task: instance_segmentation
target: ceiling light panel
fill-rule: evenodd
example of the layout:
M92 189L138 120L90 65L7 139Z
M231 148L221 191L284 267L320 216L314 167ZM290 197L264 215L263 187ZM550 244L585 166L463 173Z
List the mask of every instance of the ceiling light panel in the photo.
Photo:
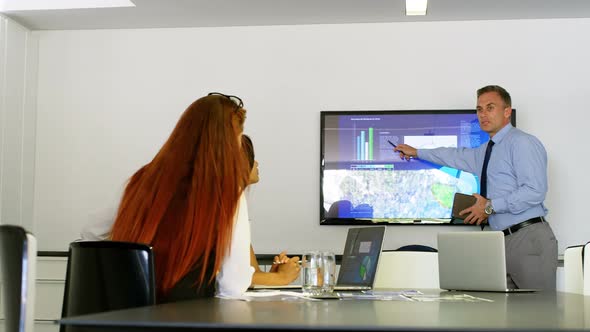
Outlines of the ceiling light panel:
M409 16L426 15L427 9L427 0L406 0L406 15Z
M68 9L93 8L126 7L135 7L134 3L129 0L49 0L0 0L0 12L13 11L36 10Z

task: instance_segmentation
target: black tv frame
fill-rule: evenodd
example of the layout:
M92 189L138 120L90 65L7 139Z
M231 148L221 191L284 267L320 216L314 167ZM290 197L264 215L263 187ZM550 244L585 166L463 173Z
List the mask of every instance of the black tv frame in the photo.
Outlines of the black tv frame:
M328 212L324 208L323 177L325 164L324 155L325 141L324 132L326 115L344 115L349 114L360 115L369 115L392 114L396 113L405 114L433 113L440 112L447 114L460 113L471 113L476 114L476 109L426 109L422 110L343 110L339 111L333 110L320 112L320 177L319 182L320 186L319 191L320 191L319 198L320 204L319 209L320 225L342 225L346 226L355 225L380 225L403 226L413 225L430 226L475 226L477 225L464 224L462 219L458 219L448 218L449 220L445 222L435 222L419 220L404 220L403 222L392 220L396 218L389 220L385 220L378 218L326 218L324 213ZM511 123L516 128L516 109L512 108Z

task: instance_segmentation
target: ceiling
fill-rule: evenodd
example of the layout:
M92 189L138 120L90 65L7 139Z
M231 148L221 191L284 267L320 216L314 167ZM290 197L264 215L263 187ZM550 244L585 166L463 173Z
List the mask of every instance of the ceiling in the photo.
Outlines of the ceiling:
M397 22L424 21L504 20L513 19L590 18L590 0L430 0L427 16L405 16L405 0L131 0L137 7L58 10L14 11L3 13L31 30L58 30L146 28L205 27L322 24Z

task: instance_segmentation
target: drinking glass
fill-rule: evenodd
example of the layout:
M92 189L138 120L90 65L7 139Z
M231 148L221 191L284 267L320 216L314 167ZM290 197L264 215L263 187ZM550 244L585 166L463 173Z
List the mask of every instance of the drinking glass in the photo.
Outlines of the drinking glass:
M322 286L322 293L326 294L333 293L336 282L336 276L335 278L336 271L336 267L335 254L329 251L321 252L322 268L323 281Z
M322 256L321 252L317 251L310 251L302 255L301 263L302 269L302 290L305 295L318 295L322 293L322 288L324 279L322 271L323 271L322 266Z

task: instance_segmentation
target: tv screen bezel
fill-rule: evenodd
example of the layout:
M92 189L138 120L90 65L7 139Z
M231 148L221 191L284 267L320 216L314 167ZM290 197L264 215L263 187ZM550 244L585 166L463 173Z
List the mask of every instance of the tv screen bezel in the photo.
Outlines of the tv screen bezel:
M434 114L438 113L449 114L476 114L476 109L423 109L421 110L336 110L320 111L320 149L319 200L320 204L319 209L320 225L380 225L405 226L410 225L433 226L470 226L470 224L464 224L460 218L457 222L451 218L448 222L422 222L422 220L415 220L411 222L405 222L385 221L379 218L325 218L324 199L323 189L325 142L325 117L336 115L377 115L400 114ZM516 128L516 109L512 107L511 124Z

